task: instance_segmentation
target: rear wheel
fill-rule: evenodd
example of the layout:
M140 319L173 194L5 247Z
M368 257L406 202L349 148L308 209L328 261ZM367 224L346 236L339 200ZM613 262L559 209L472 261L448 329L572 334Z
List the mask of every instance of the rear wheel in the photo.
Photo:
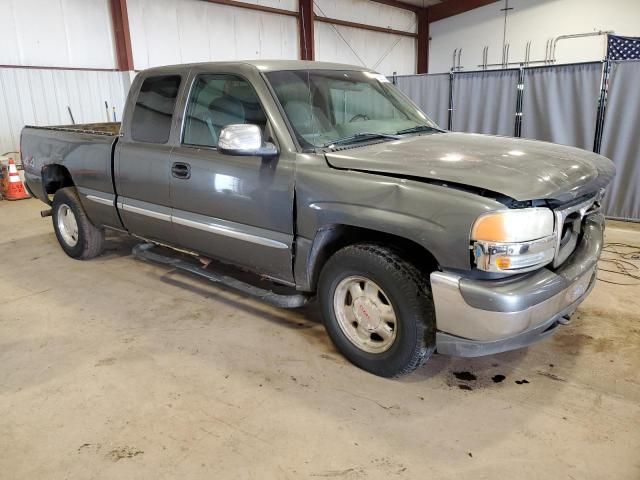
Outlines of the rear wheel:
M380 376L389 377L399 376L411 372L429 358L435 347L435 311L429 285L425 276L414 266L388 247L371 244L358 244L343 248L331 257L323 269L319 283L319 296L327 330L336 347L353 363L363 369Z
M87 217L80 202L75 188L67 187L56 191L52 206L52 214L53 224L57 239L63 249L70 257L78 259L89 259L98 256L102 251L104 240L104 231L94 226Z

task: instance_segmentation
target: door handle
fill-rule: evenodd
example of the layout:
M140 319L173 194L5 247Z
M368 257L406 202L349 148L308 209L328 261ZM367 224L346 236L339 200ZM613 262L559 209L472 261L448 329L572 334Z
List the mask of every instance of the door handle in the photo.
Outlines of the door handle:
M178 162L172 163L171 172L173 177L180 179L186 179L190 178L190 165L186 163Z

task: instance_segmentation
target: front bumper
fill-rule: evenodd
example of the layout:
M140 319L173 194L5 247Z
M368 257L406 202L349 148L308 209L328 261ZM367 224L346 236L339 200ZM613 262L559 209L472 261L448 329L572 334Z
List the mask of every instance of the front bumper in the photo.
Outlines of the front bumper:
M481 356L521 348L545 338L554 332L557 326L564 322L563 317L571 314L588 295L595 284L596 274L596 265L602 249L604 226L603 214L596 213L585 218L581 242L563 265L554 271L545 268L531 273L498 280L475 280L444 272L431 273L431 283L436 312L436 348L439 353L468 357Z

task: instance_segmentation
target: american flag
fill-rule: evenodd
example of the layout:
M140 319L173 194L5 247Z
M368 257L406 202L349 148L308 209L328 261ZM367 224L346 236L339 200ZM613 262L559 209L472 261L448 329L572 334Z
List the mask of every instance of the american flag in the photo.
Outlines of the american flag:
M611 60L636 60L640 59L640 37L628 37L613 35L608 35L608 40L607 57Z

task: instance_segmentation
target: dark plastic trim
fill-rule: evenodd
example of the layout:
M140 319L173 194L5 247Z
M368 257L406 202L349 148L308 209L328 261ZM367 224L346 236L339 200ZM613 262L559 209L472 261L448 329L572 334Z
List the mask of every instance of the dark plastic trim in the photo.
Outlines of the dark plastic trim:
M209 270L205 269L198 265L179 258L154 252L155 245L151 243L143 243L135 246L132 250L134 257L144 260L164 264L203 277L215 283L219 283L261 300L266 303L282 308L300 308L308 302L309 297L300 294L288 295L278 294L272 291L260 288L241 281L232 277Z

